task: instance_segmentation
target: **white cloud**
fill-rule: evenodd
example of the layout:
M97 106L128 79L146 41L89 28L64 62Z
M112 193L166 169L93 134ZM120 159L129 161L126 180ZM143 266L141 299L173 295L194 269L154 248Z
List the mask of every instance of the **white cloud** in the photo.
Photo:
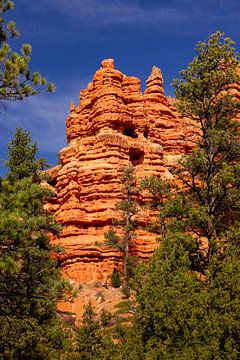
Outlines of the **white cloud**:
M83 23L91 24L93 26L121 24L149 24L158 23L160 24L184 22L185 16L181 8L173 7L162 5L152 8L141 6L137 1L111 0L50 0L41 0L41 2L31 4L32 9L45 11L46 8L49 11L53 10L59 13L66 18L70 18L75 20L79 20ZM24 2L25 0L20 0Z
M218 11L225 10L233 10L229 16L234 19L239 11L239 0L230 0L227 2L224 0L179 0L159 1L159 5L151 5L151 2L146 8L141 0L62 0L42 0L30 6L40 9L54 10L66 18L70 18L92 26L121 24L125 25L148 24L155 24L162 28L167 25L173 25L189 23L194 23L194 20L202 18L202 22L214 20ZM225 15L223 12L222 16L223 20Z
M159 21L164 23L171 22L178 22L183 20L183 14L176 9L164 6L160 6L154 9L146 8L141 7L138 3L134 2L115 1L85 0L80 1L74 0L70 3L65 0L61 0L61 6L59 7L59 11L65 9L70 16L89 21L95 21L95 24L141 24L160 22Z
M158 2L149 1L148 5L146 6L147 1L137 0L45 0L33 2L29 6L29 0L19 0L18 6L29 11L30 18L34 11L36 16L41 15L51 20L46 22L43 26L34 24L34 18L30 27L28 18L28 25L24 25L25 31L28 26L32 37L33 36L50 37L63 40L69 32L74 33L73 38L69 37L68 40L79 38L90 38L95 35L96 28L106 28L112 26L132 26L137 28L139 26L154 27L154 29L163 33L197 33L202 29L208 27L211 31L215 31L219 28L224 29L226 25L231 28L238 27L240 13L239 0L230 0L227 2L224 0L162 0ZM59 33L64 27L64 30L60 38L58 38Z

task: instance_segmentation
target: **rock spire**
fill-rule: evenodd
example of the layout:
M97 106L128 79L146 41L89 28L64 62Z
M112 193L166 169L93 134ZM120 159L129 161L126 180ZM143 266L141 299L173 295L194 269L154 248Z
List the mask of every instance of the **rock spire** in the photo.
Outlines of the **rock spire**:
M160 177L172 177L169 168L175 165L180 156L190 150L193 145L189 140L193 133L188 121L180 117L171 100L164 95L162 75L160 69L154 67L146 83L146 89L143 96L140 89L140 80L136 77L124 75L114 67L114 59L107 59L102 61L101 67L95 74L85 90L80 90L80 101L78 105L71 104L70 113L66 121L68 145L59 152L60 165L50 170L53 186L56 196L48 202L47 206L64 228L59 238L52 239L56 243L65 247L65 253L60 256L61 265L66 276L76 282L88 282L105 279L111 275L113 268L121 263L121 255L116 250L98 245L104 242L104 234L110 227L113 219L116 215L115 204L121 200L120 168L130 163L134 166L138 177L142 177L154 175ZM137 229L137 235L134 246L131 250L132 254L144 259L150 257L157 245L155 235L141 229ZM145 212L139 214L142 224L147 221Z

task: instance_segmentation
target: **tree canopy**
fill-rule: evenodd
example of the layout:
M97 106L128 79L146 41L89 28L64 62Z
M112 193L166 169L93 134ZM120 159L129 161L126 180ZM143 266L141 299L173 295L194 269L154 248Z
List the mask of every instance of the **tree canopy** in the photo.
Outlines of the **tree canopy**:
M240 335L240 253L239 249L240 173L239 157L240 153L239 119L240 105L232 90L232 83L240 81L238 55L233 46L233 41L219 31L209 37L208 42L199 42L196 49L197 55L185 70L181 71L181 79L174 81L179 110L190 118L198 133L195 149L190 154L183 157L177 171L173 173L179 185L173 189L161 179L144 179L144 185L154 196L153 206L157 206L160 211L159 221L160 245L149 265L143 266L138 270L135 283L138 305L129 336L122 346L120 359L185 359L238 359L240 351L239 341ZM207 240L203 250L203 239Z
M205 236L209 240L219 237L224 238L226 230L231 226L235 226L239 218L240 212L239 194L240 158L240 130L239 121L240 103L232 90L232 85L240 80L239 71L239 55L233 46L234 42L219 31L210 36L208 42L199 42L196 47L197 55L189 65L187 69L180 72L182 78L173 82L179 110L192 119L193 123L199 134L195 149L190 155L183 157L177 175L184 187L184 211L187 216L186 225L190 231L194 232L199 236Z
M29 64L31 57L31 46L28 44L23 44L20 53L16 52L11 49L10 42L19 36L19 33L13 20L6 23L5 18L6 13L10 11L14 8L14 1L2 0L0 2L0 100L2 103L6 100L21 100L27 97L34 95L42 91L53 91L55 86L51 83L47 84L47 80L38 72L31 72L29 68Z
M25 177L34 176L36 177L38 172L41 170L43 170L46 165L46 160L41 158L37 158L37 142L32 143L31 138L29 131L23 131L22 128L17 128L13 138L8 145L9 154L8 152L8 159L5 164L9 170L8 173L8 178L14 178L19 180Z
M63 297L64 291L68 289L67 284L62 278L51 255L55 248L50 244L49 233L57 234L59 228L52 216L44 210L44 200L46 196L51 196L51 192L40 185L41 177L34 174L41 169L36 155L37 149L36 144L31 144L31 138L28 132L18 128L14 138L18 140L11 143L9 155L10 176L1 180L0 195L0 308L0 330L1 334L0 345L0 355L7 359L45 359L47 350L51 359L63 349L64 335L56 315L56 305L58 300ZM21 157L25 153L27 160L19 173L19 166L13 167L11 161L11 154L15 154L19 145Z
M133 282L135 297L130 310L119 324L111 324L107 332L97 318L90 303L85 309L81 325L76 328L72 328L68 346L66 325L58 321L56 305L68 287L61 277L57 266L50 254L56 250L51 244L49 234L56 234L59 229L52 216L45 211L43 204L46 196L51 196L51 192L40 185L43 160L37 158L37 144L32 142L29 132L18 128L13 139L9 144L8 171L6 178L0 181L0 356L6 359L79 359L186 360L239 359L240 349L240 217L240 130L239 123L240 103L233 90L233 83L239 82L239 57L234 47L233 41L220 32L216 32L206 41L198 43L196 49L197 55L185 70L180 71L181 78L173 83L176 91L177 105L182 114L188 116L196 130L195 147L193 151L182 158L173 174L175 185L163 179L145 178L141 185L152 193L151 207L159 209L159 215L154 224L154 231L158 227L160 245L148 264L139 264ZM120 215L106 235L107 244L121 251L123 259L124 288L128 291L130 250L135 234L137 209L134 168L130 166L122 170L122 201L117 204L116 209ZM9 70L15 79L15 83L7 72L13 65L22 63L9 49L2 59L2 80L6 75L4 99L21 99L32 94L36 91L33 78L29 78L23 67L18 71ZM0 39L2 48L13 37L17 36L15 25L10 23L5 29L3 20L0 24ZM11 9L12 1L0 1L0 7L2 14ZM21 82L30 81L33 90L26 90ZM15 95L11 97L11 86Z

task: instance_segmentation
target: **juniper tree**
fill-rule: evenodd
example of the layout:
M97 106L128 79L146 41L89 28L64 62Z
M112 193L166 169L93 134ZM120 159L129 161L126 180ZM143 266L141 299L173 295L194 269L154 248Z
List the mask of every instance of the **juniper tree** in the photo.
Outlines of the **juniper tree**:
M27 97L38 94L38 92L47 90L52 92L55 86L51 83L47 84L47 80L41 76L39 72L31 72L29 68L29 64L31 56L31 46L28 44L23 44L20 53L12 50L9 44L15 38L19 37L19 33L17 29L14 21L5 22L4 16L14 7L14 2L9 0L1 0L0 3L0 100L3 104L5 100L21 100Z

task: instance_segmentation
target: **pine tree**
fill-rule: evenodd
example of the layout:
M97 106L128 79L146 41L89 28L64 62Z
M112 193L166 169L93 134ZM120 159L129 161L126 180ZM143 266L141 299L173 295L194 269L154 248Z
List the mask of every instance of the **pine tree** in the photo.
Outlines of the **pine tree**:
M22 128L17 128L13 138L8 145L9 152L8 155L8 159L5 164L9 170L8 173L8 178L14 178L20 180L25 177L32 176L37 177L39 170L43 170L46 165L46 160L42 158L39 159L36 157L37 153L37 142L32 143L30 132L22 130Z
M189 268L189 263L188 252L193 243L191 237L186 237L180 234L173 236L165 237L156 253L150 261L149 266L142 266L138 270L135 280L135 285L137 293L137 298L139 305L133 326L132 334L128 340L129 344L125 347L130 351L134 351L136 359L149 359L153 360L162 359L202 359L205 357L196 357L194 351L195 346L200 350L201 340L205 332L202 319L206 311L206 299L203 293L201 293L201 283L195 281L195 277ZM130 344L133 343L132 350Z
M160 207L161 214L159 223L161 238L161 243L155 255L151 260L149 266L142 266L137 275L135 288L139 305L133 323L133 327L120 359L129 357L132 350L135 359L203 359L238 359L240 352L240 286L239 217L240 203L239 182L240 168L239 161L240 151L238 118L240 107L239 101L231 90L232 83L239 81L238 71L238 55L233 46L233 41L218 32L211 35L208 42L200 42L197 46L197 56L181 74L183 79L174 81L179 109L192 120L198 130L198 140L192 153L183 157L175 175L180 186L169 193L166 199L162 182L156 187L157 181L147 180L145 184L153 194L157 189L159 200L156 205ZM202 254L201 243L203 237L208 240L208 254ZM203 273L199 281L199 272Z
M11 50L9 42L20 35L13 20L5 23L4 19L5 15L14 8L14 2L9 0L1 0L0 3L0 74L0 102L1 100L3 105L5 100L21 100L25 98L36 94L41 91L53 91L55 86L51 83L48 84L45 78L41 76L39 72L35 72L31 73L29 67L29 63L31 55L31 46L28 44L22 44L21 54Z
M129 285L129 280L131 269L132 258L130 255L130 248L133 242L135 237L135 233L136 223L134 217L137 213L137 207L138 205L135 199L136 195L136 190L135 186L136 182L136 178L134 172L134 167L130 165L122 169L122 175L121 180L123 184L122 192L123 200L116 204L116 211L121 214L120 219L114 221L113 227L104 235L107 241L107 244L117 249L122 253L123 259L123 281L124 279L123 287L126 294L127 295L129 291L128 287ZM118 235L115 228L119 227L120 225L123 230L123 235Z
M81 359L86 360L100 359L105 360L111 360L115 349L115 347L109 336L102 329L98 320L96 320L96 315L90 302L85 308L81 325L77 331L76 337L77 341L77 347L76 345L77 352L80 356Z
M183 157L177 175L184 187L182 201L186 218L186 231L195 232L197 236L203 236L207 238L211 247L211 241L220 238L224 239L226 230L233 226L239 218L240 212L239 191L240 161L240 129L239 122L236 118L240 111L240 103L231 90L231 84L240 80L239 71L239 57L233 46L233 41L220 32L216 32L210 36L208 42L199 42L196 49L197 55L189 65L187 69L180 72L182 78L173 82L177 99L177 105L181 112L191 118L200 135L195 149L190 155Z
M169 228L169 221L167 218L168 214L165 213L166 204L166 200L173 196L176 191L176 185L172 183L168 180L152 176L150 177L145 177L141 182L141 190L148 190L150 196L150 200L144 205L149 207L156 212L158 212L158 216L157 219L153 219L151 224L147 226L147 230L154 231L162 236L165 236L167 229L167 220Z
M13 141L9 147L10 153L8 162L10 166L8 178L1 180L0 197L0 316L0 331L1 335L0 344L0 357L8 359L52 359L57 358L57 354L63 351L65 337L56 315L56 304L67 288L67 283L63 281L55 263L51 258L50 254L54 249L50 243L48 233L56 233L60 229L50 214L46 213L43 206L45 197L51 195L50 191L40 186L41 177L39 173L39 162L36 156L37 149L36 144L32 144L29 133L18 129L14 137L19 141ZM19 166L12 166L12 154L18 154L17 147L20 147L21 159L26 158L29 159L19 173Z
M82 326L78 329L77 334L77 351L81 354L81 358L86 360L95 359L99 353L101 348L102 336L100 330L100 326L99 322L95 318L96 314L94 312L90 303L89 305L85 307L85 310L83 315Z
M239 338L240 334L240 255L238 246L232 244L222 253L220 258L218 253L214 253L206 277L199 282L195 273L191 271L188 253L194 243L194 239L181 233L176 233L165 236L159 248L147 267L143 265L138 269L135 279L135 287L137 295L138 307L134 316L132 328L125 340L120 346L117 359L130 359L143 360L147 359L156 360L160 359L183 360L239 359L240 350Z

